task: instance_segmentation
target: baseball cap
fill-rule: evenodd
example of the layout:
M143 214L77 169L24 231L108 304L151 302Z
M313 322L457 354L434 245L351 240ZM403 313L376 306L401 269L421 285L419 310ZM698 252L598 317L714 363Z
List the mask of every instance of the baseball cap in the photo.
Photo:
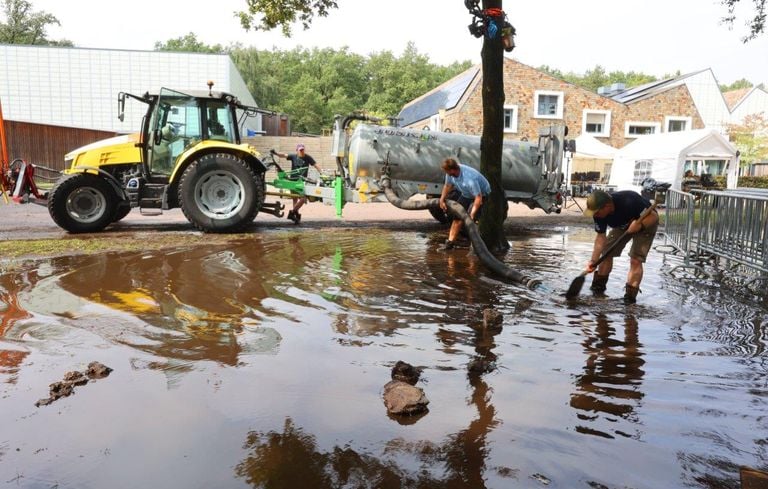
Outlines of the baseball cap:
M302 144L298 144L296 147L296 151L304 150L305 148L306 147Z
M594 190L588 197L586 203L586 208L582 213L587 217L593 217L595 213L605 206L607 204L612 201L612 197L607 192L600 190Z

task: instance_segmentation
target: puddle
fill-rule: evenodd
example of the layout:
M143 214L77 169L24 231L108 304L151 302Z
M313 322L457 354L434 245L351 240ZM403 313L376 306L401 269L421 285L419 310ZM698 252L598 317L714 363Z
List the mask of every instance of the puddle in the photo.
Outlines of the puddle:
M273 488L404 487L438 488L575 487L738 487L739 466L763 468L768 457L767 307L765 300L709 282L675 279L659 272L665 268L660 254L651 253L638 305L625 307L620 298L629 260L617 259L606 298L592 298L586 285L579 300L568 303L561 296L589 256L593 234L585 229L533 230L514 237L507 263L542 279L545 287L534 291L495 280L465 251L440 252L445 233L392 232L372 229L265 232L229 245L128 253L55 259L0 277L0 482L21 487L269 487ZM428 415L398 420L387 416L380 393L398 359L422 368L420 386L430 401ZM82 369L93 360L114 368L110 376L42 408L33 405L64 372ZM491 305L504 314L504 329L497 334L478 332L483 309Z

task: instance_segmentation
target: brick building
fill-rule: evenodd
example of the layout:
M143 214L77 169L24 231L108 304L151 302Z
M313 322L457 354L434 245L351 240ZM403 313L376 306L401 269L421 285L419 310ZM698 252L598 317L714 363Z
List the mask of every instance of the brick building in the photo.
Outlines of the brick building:
M627 90L618 84L599 93L595 93L554 77L512 59L504 58L505 113L505 138L536 140L540 128L553 124L564 124L568 126L570 139L586 133L615 148L621 148L640 135L703 128L707 126L685 80L697 74L688 75ZM482 134L482 76L480 66L475 66L405 106L399 115L402 126L473 134ZM724 108L725 103L720 96Z

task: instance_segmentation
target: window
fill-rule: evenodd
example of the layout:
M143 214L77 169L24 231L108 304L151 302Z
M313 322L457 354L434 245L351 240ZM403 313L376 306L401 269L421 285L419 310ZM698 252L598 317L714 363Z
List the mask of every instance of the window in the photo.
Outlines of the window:
M429 122L429 129L435 131L441 131L441 118L439 114L438 114L431 116Z
M692 127L692 118L688 117L666 116L665 119L665 132L676 132L690 130Z
M555 119L563 119L563 92L551 91L545 91L537 90L534 95L534 118Z
M636 160L634 166L633 185L640 186L645 178L651 177L652 165L652 160Z
M518 133L518 105L504 105L504 133Z
M655 134L660 132L660 123L656 122L638 122L630 121L625 123L625 138L633 138L644 135Z
M582 129L582 133L584 133L599 137L610 137L611 111L607 110L591 110L587 109L583 111Z

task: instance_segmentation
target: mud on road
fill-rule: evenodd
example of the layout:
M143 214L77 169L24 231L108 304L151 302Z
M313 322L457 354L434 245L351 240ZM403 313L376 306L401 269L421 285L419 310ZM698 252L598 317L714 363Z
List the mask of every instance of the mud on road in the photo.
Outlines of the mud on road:
M333 207L316 202L302 207L302 221L298 226L284 217L279 218L266 214L259 214L252 225L240 234L204 234L195 229L186 219L179 208L152 216L142 215L137 208L121 221L110 226L104 232L85 234L70 234L58 227L51 218L45 206L37 204L0 204L0 269L23 260L44 257L86 254L108 251L166 248L181 245L218 244L241 238L251 233L267 230L300 231L312 231L333 228L349 228L372 227L378 229L436 231L444 227L431 217L427 211L410 211L399 209L386 203L364 204L346 204L342 218L337 218ZM547 214L540 209L530 209L524 204L511 204L505 225L512 234L517 230L569 226L590 226L590 221L582 215L578 206L569 201L570 206L558 214ZM290 200L282 200L286 210L290 209ZM578 199L579 204L583 207L583 199Z

